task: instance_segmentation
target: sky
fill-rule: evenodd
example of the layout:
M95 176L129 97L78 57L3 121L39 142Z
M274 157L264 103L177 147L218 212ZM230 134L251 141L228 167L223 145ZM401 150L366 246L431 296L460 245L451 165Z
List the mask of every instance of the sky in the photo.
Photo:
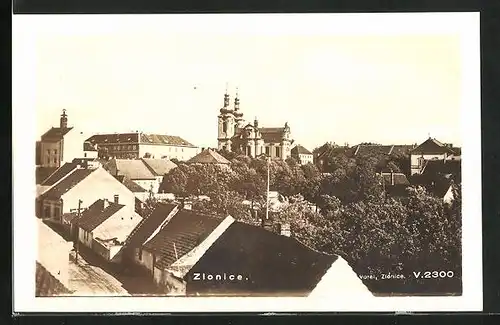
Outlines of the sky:
M217 147L217 119L227 84L232 103L238 86L241 110L248 122L258 118L260 126L279 127L289 123L294 140L311 150L327 141L353 145L362 142L372 142L388 144L409 144L423 142L429 135L443 142L461 145L462 73L461 40L458 33L451 31L434 32L423 24L405 33L405 20L400 19L392 25L388 21L386 30L372 31L370 26L350 33L349 27L357 25L337 21L335 26L328 28L331 19L320 18L305 21L298 17L259 18L255 15L208 16L203 19L183 16L156 16L147 20L130 17L109 16L105 19L91 15L69 19L54 19L50 23L34 26L32 32L34 102L37 138L52 126L58 126L61 109L66 108L70 125L89 133L125 132L134 130L179 136L201 147Z

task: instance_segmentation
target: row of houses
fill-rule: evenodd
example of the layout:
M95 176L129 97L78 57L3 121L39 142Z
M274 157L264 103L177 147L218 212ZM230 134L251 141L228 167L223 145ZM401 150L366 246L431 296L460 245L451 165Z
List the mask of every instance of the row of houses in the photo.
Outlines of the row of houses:
M73 166L62 166L42 184L48 187L37 197L42 208L38 217L50 224L58 224L68 236L100 258L103 263L109 263L124 269L138 269L153 282L163 294L176 295L268 295L273 294L294 295L327 294L333 290L337 293L350 293L371 294L347 263L340 256L323 254L306 247L292 238L278 234L266 228L240 223L231 216L201 214L176 203L159 203L148 215L141 215L135 210L135 194L99 164L79 164L75 162ZM48 262L49 271L61 273L60 269L51 268ZM60 261L63 257L52 256Z
M425 187L429 192L442 199L446 203L450 203L453 199L453 186L461 184L461 148L446 144L430 137L419 145L392 145L362 144L351 147L347 146L338 146L327 144L319 148L315 162L319 169L325 172L325 167L328 156L342 154L350 158L371 156L392 157L408 157L407 163L409 168L404 172L395 171L388 168L382 168L377 174L380 178L380 182L384 189L387 196L398 197L406 196L408 187L414 185Z

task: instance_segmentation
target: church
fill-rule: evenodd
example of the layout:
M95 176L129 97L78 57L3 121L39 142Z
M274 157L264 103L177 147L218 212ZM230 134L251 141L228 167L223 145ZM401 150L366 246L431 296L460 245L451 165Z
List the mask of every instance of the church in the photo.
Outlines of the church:
M240 102L237 91L234 101L234 106L230 108L230 97L226 90L224 97L224 103L218 116L218 149L236 152L240 152L247 156L254 158L263 155L276 159L280 159L285 160L291 156L291 147L294 141L291 138L290 128L287 122L281 127L260 127L256 117L253 123L246 122L240 109Z

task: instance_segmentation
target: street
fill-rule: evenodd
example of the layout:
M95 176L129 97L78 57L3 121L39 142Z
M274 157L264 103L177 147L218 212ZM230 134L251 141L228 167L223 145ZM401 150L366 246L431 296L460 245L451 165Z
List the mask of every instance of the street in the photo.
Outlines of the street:
M83 295L89 295L94 296L98 295L129 296L130 294L124 289L119 281L98 266L90 264L81 257L80 255L77 262L75 262L75 253L73 250L70 254L69 269L69 285L71 290L74 290L74 295L80 296Z

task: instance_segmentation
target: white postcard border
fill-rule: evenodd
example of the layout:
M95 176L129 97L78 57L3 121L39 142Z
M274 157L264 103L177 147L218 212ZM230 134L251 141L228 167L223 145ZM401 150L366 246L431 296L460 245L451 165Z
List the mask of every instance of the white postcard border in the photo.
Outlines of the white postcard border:
M462 171L463 185L463 295L458 297L393 297L362 299L351 297L320 299L304 298L178 298L134 297L77 297L35 298L35 263L37 234L35 228L34 212L35 182L34 158L36 84L34 76L36 63L33 54L36 49L36 37L42 33L69 33L108 32L119 28L144 29L153 28L165 17L160 15L43 15L13 15L13 199L14 205L13 226L14 242L13 268L14 294L13 305L15 312L265 312L350 311L482 311L482 306L481 165L479 13L396 13L392 14L359 14L227 15L217 17L213 15L183 15L169 16L170 23L174 25L181 20L192 19L192 31L243 33L315 33L370 34L447 34L454 33L460 35L462 42L463 96L462 100L463 160ZM84 20L91 23L76 24Z

